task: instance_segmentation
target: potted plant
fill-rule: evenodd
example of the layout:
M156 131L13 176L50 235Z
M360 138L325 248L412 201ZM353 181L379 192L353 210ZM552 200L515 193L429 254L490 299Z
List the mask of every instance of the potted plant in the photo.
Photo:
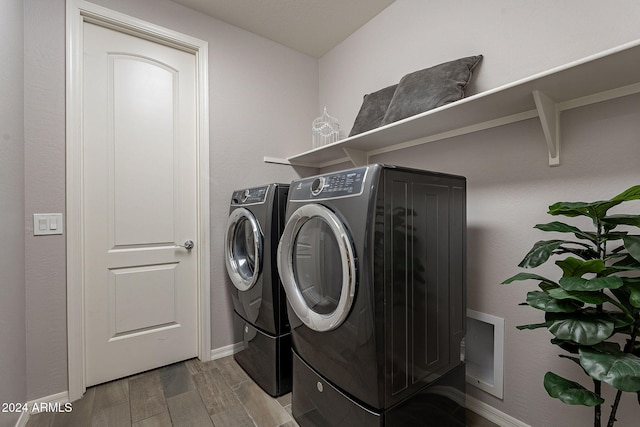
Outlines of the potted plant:
M544 322L519 326L518 329L546 328L553 336L550 342L562 350L561 357L579 365L593 381L592 391L576 382L548 371L544 377L544 386L549 395L567 404L594 407L594 427L600 427L602 420L602 385L606 384L617 390L610 412L607 426L614 426L616 414L622 392L636 393L640 404L640 275L640 214L607 214L610 209L625 202L640 199L640 185L630 188L609 200L592 202L558 202L549 207L549 215L572 218L588 217L593 225L587 230L559 221L535 225L541 231L569 234L570 238L537 241L518 266L524 268L535 268L553 259L563 274L557 281L536 274L521 272L502 282L508 284L518 281L533 280L539 282L538 289L528 292L525 305L544 311Z

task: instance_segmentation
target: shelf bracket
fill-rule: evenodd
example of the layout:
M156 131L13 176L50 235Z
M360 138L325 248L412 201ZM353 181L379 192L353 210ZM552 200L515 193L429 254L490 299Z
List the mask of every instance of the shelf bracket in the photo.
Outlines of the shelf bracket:
M369 157L367 152L353 149L349 148L343 148L344 152L349 158L355 167L364 166L368 164L368 159Z
M269 157L265 156L263 159L263 160L265 163L269 163L285 165L291 165L291 163L286 159L281 158Z
M536 90L532 93L546 140L549 156L549 166L558 166L560 163L560 111L556 102L543 92Z

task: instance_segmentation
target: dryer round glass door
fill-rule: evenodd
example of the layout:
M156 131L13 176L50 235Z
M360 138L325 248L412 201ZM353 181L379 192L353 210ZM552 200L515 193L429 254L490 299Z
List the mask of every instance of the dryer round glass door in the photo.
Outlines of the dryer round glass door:
M278 268L287 297L293 311L306 326L317 331L327 331L337 328L347 317L354 299L356 284L355 256L351 240L343 224L332 211L319 204L308 204L301 207L292 214L284 229L278 250Z
M251 288L256 282L260 272L262 256L263 237L258 223L253 214L245 208L238 208L231 212L227 223L227 227L225 235L225 262L229 276L235 287L241 291L245 291Z

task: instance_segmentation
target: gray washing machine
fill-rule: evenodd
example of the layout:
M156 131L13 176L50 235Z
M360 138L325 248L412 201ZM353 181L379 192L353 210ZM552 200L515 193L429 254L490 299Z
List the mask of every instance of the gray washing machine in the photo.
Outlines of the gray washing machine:
M289 186L285 184L271 184L253 188L233 191L225 236L225 260L227 271L233 285L231 291L234 309L234 320L243 333L243 349L234 354L234 358L256 383L274 397L290 392L292 361L290 329L286 309L286 298L277 273L276 262L277 247L283 227L287 195Z
M295 419L302 426L465 426L465 371L459 350L466 331L466 181L464 177L376 164L291 182L286 213L287 222L278 249L278 268L287 296L294 352L292 408Z

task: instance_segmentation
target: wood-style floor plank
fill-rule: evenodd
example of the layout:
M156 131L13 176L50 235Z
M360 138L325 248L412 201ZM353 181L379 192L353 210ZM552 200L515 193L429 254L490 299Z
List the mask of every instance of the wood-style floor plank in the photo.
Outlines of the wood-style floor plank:
M163 389L158 370L154 370L143 373L130 378L129 381L129 392L131 400L145 400L155 395L163 393Z
M168 409L163 412L153 416L137 422L133 423L132 427L172 427L172 422L169 414Z
M212 415L234 406L239 403L237 396L225 381L219 370L216 368L203 371L193 376L195 382L209 415Z
M213 422L215 427L254 427L261 424L259 420L254 421L247 412L243 405L238 400L238 403L210 416Z
M247 411L254 420L260 420L260 427L277 427L292 420L291 416L285 410L276 400L271 397L252 381L246 381L239 384L236 390L235 390L240 400L247 410Z
M196 389L192 376L184 363L177 363L159 369L159 374L164 394L166 399L191 391Z
M213 424L205 407L200 395L197 390L192 390L167 399L167 403L174 427L213 427Z
M92 420L91 427L130 427L132 423L131 422L130 405L128 400L114 405L111 405L94 412Z
M131 421L134 423L166 411L166 401L163 394L156 394L145 399L132 399L130 403L131 409Z
M216 367L223 376L231 388L234 389L241 383L252 379L247 374L234 360L233 356L228 356L211 362L212 366Z
M30 416L26 427L50 427L52 426L55 414L51 412L45 412L37 414L33 414Z
M131 412L131 421L134 423L167 411L166 402L158 369L132 377L129 381L129 393Z

